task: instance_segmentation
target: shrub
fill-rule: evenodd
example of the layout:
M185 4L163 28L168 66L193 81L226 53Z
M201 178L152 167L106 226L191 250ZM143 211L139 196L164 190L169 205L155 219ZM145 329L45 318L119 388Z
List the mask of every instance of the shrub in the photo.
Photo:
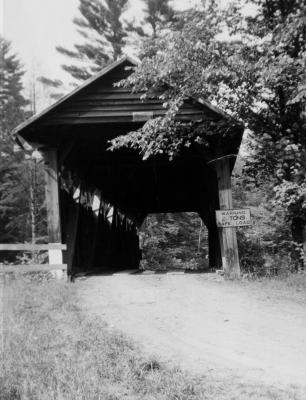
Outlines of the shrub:
M267 272L265 266L264 250L259 240L252 237L248 235L242 230L237 230L237 236L239 249L240 263L242 273L251 276L264 276Z

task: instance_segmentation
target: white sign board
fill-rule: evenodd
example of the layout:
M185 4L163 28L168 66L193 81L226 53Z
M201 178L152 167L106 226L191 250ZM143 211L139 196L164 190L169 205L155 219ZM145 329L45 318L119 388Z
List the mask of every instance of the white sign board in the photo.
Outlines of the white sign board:
M141 121L146 121L153 118L153 112L151 111L142 111L140 112L133 112L133 120L134 122Z
M232 227L247 226L252 225L251 217L249 209L231 209L227 210L217 210L216 213L216 222L218 227Z

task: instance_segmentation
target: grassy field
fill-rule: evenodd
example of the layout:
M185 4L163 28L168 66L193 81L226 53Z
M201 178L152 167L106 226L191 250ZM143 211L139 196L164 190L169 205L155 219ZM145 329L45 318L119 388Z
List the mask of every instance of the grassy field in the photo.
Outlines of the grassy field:
M222 380L208 376L192 376L178 369L170 369L162 365L156 359L146 359L135 345L125 337L111 330L101 321L88 317L76 305L76 294L74 285L54 281L44 282L37 282L22 280L15 280L4 286L4 337L1 358L3 364L0 373L0 400L42 400L46 399L59 400L122 400L142 399L147 400L191 400L200 399L241 400L254 399L293 400L302 399L294 389L284 391L227 377Z

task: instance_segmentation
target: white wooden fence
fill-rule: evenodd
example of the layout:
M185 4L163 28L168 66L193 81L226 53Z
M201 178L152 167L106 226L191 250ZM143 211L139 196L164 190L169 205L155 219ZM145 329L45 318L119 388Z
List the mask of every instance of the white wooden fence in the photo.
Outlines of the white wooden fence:
M0 244L0 251L24 251L29 252L48 251L49 259L49 264L28 264L12 265L0 264L0 272L18 272L27 273L25 272L53 271L58 270L67 271L67 264L62 264L62 251L67 249L66 244L56 243L51 243L47 244Z

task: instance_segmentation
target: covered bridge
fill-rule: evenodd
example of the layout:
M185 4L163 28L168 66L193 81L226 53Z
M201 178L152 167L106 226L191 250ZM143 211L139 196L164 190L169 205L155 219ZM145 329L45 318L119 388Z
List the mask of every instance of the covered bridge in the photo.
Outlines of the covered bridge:
M231 199L230 176L241 141L244 128L239 124L229 127L223 136L212 137L210 149L194 145L184 151L172 161L162 155L143 160L137 151L130 149L108 151L109 140L139 128L150 118L164 115L166 111L158 97L141 100L142 93L136 93L127 88L115 87L115 83L127 77L135 63L130 57L124 57L104 69L97 75L44 111L28 120L14 130L15 139L22 138L43 154L46 172L46 189L49 243L67 243L66 261L68 265L68 274L72 276L79 272L93 271L102 272L109 269L138 267L140 258L138 229L148 214L155 213L192 211L198 213L208 229L209 255L210 266L220 268L222 264L228 276L239 276L239 265L235 232L233 228L217 229L214 211L220 208L232 208ZM185 101L176 118L181 121L226 121L226 116L207 102L190 98Z

